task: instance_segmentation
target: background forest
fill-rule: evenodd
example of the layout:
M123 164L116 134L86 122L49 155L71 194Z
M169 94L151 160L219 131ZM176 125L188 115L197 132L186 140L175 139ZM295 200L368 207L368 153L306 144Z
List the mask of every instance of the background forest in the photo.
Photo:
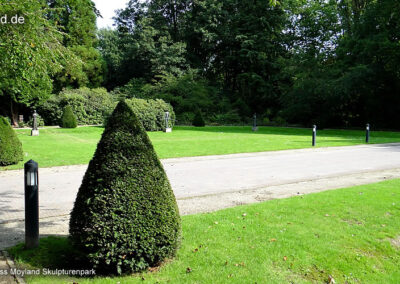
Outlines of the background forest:
M322 127L362 127L368 122L378 128L400 129L400 14L400 0L218 0L167 0L129 1L125 9L118 11L115 20L115 29L96 29L96 18L99 14L91 0L67 0L27 1L17 0L0 5L0 15L25 15L25 25L0 25L0 113L9 117L15 126L18 122L18 114L30 115L34 107L50 123L56 105L74 104L76 108L91 109L96 102L110 108L120 98L162 99L173 106L178 124L190 123L196 112L201 111L208 124L237 124L248 123L255 112L264 124L308 126L315 123Z

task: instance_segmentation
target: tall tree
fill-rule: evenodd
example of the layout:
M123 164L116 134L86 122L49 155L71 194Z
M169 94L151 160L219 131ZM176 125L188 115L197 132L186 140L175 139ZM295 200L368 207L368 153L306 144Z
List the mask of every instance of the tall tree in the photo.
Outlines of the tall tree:
M332 1L328 2L308 1L314 5L303 5L295 21L299 40L295 40L290 66L293 84L283 98L287 117L293 122L308 124L317 122L321 125L330 126L360 126L368 122L372 123L378 127L398 128L397 121L400 113L399 80L399 54L400 50L399 37L399 3L395 1L377 0L379 1ZM304 15L316 15L317 17L304 17Z
M119 71L123 57L123 51L120 45L120 39L116 30L108 29L100 29L98 32L98 37L99 41L98 44L98 48L105 62L106 66L106 70L103 84L108 90L113 89L120 85L122 75Z
M119 50L120 57L119 66L114 66L110 68L118 71L119 85L126 84L130 79L142 77L149 81L162 74L166 74L181 75L187 68L185 56L186 50L185 43L173 40L168 32L164 32L155 26L153 18L146 16L136 16L141 11L132 12L130 20L127 14L131 10L127 9L119 12L120 17L118 29L118 37L116 46ZM105 41L108 41L109 37L100 37L101 42L100 45L105 47ZM107 53L107 48L102 48L103 55ZM111 62L109 56L108 59L108 66ZM114 60L113 64L118 63Z
M191 6L186 27L188 52L192 54L191 60L196 66L206 70L206 75L210 78L221 78L226 92L230 94L232 100L241 110L243 115L248 115L253 112L261 112L269 106L273 107L277 102L275 97L279 96L277 87L279 79L279 66L276 61L286 53L282 44L281 34L284 24L285 16L281 5L273 5L267 0L252 1L248 0L241 1L229 0L217 1L205 0L193 2Z
M78 68L65 68L55 77L55 89L60 90L64 87L82 87L80 86L96 87L100 86L103 80L105 65L100 53L97 49L97 40L96 35L97 31L96 22L96 17L100 13L96 10L94 2L90 0L49 0L48 5L53 9L49 16L51 20L60 25L61 29L64 33L63 43L81 59L82 63Z
M13 124L17 126L18 116L18 108L24 106L32 106L46 99L50 94L52 90L52 81L51 77L61 70L64 62L69 62L70 66L75 66L79 63L75 55L62 45L63 35L54 24L48 21L44 4L42 1L32 1L16 0L11 2L0 4L0 15L7 15L8 19L15 15L18 15L24 18L24 24L4 24L0 25L0 94L1 106L6 114L10 115Z
M201 70L203 75L214 81L222 81L227 94L230 94L230 98L242 111L243 115L247 115L255 111L262 111L268 105L277 105L279 73L279 67L276 62L285 52L280 37L285 17L281 5L273 5L267 0L249 1L223 0L218 2L210 0L191 1L187 0L154 0L143 3L134 0L129 2L128 7L119 13L117 20L120 31L127 31L131 34L137 36L140 32L142 36L139 42L147 42L147 46L154 45L145 39L154 38L155 47L160 46L156 51L150 65L155 74L165 71L179 74L179 68L170 68L183 62L180 58L172 55L185 48L184 56L191 68ZM139 61L132 57L126 56L130 66L135 66ZM143 63L138 65L144 67Z

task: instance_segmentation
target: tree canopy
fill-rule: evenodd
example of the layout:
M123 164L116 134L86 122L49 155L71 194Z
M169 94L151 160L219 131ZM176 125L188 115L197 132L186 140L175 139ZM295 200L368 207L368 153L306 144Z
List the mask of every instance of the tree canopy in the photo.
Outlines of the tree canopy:
M399 91L400 45L399 40L400 2L391 0L292 0L284 1L262 0L151 0L147 1L131 0L115 16L115 28L97 31L95 23L98 12L91 0L53 0L37 2L20 0L0 6L4 13L31 15L27 19L28 25L0 25L1 53L0 87L3 104L3 113L9 114L10 100L16 104L12 107L31 106L45 99L52 90L57 94L64 88L92 87L103 86L118 96L143 98L164 99L175 108L178 121L191 123L198 108L204 115L205 120L221 123L249 122L254 112L264 121L281 122L306 126L316 124L322 127L361 127L367 122L381 128L400 128L396 122L400 116Z
M73 69L79 62L78 58L62 44L63 34L52 24L48 21L45 7L43 1L29 1L18 0L0 4L0 15L7 15L8 19L16 15L18 15L24 18L24 24L0 24L0 92L1 106L4 112L11 116L14 124L16 124L19 105L31 106L44 100L49 96L52 90L52 77L64 67L63 63L67 62Z

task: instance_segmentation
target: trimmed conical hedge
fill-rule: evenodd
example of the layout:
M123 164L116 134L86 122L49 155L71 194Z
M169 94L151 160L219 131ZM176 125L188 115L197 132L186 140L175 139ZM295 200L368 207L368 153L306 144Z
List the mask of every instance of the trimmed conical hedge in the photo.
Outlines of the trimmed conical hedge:
M202 114L200 110L197 110L194 117L193 122L192 121L193 126L199 127L203 127L205 126L205 122L203 118Z
M18 162L23 160L23 156L22 145L17 136L15 132L5 117L0 117L0 166L6 166L19 163Z
M63 128L76 128L77 126L77 119L72 110L71 106L67 105L64 109L61 119L61 124L59 125Z
M115 109L108 122L93 158L90 162L77 196L70 220L70 236L74 247L83 252L87 259L96 269L98 273L125 273L143 270L148 267L156 266L165 259L174 256L179 243L180 229L180 219L176 200L164 170L145 131L130 107L124 102L120 102Z

